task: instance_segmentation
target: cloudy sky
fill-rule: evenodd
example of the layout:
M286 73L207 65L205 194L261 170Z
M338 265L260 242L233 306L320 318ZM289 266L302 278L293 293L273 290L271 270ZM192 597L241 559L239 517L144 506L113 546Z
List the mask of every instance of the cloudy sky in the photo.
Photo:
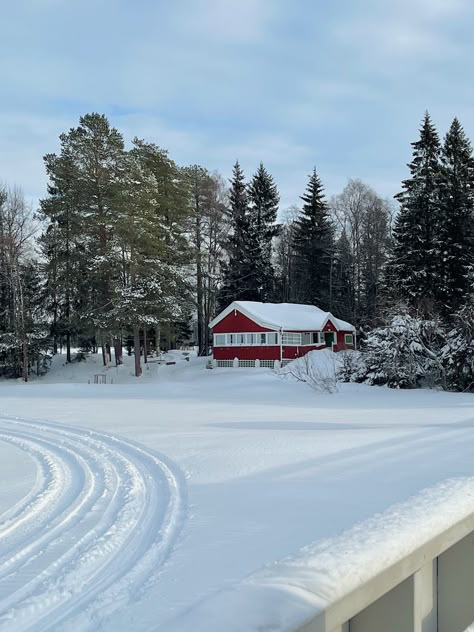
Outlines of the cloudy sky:
M278 181L284 207L296 202L305 187L308 174L316 165L329 195L340 191L349 177L363 178L384 196L391 196L399 189L424 110L428 108L442 135L454 116L458 116L470 135L474 135L474 99L473 60L474 2L470 0L337 0L20 0L2 3L0 49L0 182L20 185L32 203L45 193L46 181L41 156L58 148L58 134L76 125L81 114L92 111L104 112L129 141L135 134L161 145L180 165L199 163L228 177L237 157L250 176L261 159Z

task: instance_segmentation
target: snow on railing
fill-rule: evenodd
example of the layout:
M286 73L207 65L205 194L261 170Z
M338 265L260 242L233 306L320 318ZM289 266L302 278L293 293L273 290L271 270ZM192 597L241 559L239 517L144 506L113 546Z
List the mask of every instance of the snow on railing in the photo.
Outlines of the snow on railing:
M168 628L170 632L187 629L234 632L350 632L463 632L474 620L474 477L450 480L355 526L342 535L307 546L296 556L272 564L199 603Z

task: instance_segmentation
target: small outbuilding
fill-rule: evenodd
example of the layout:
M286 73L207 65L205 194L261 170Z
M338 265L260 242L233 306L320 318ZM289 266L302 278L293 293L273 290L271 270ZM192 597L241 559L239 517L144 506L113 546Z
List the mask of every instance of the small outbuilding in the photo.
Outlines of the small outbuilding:
M267 303L248 301L234 301L209 323L213 333L213 355L216 367L237 366L244 367L259 366L274 367L276 362L282 365L311 351L329 348L333 351L356 348L356 332L354 326L314 306L286 303Z

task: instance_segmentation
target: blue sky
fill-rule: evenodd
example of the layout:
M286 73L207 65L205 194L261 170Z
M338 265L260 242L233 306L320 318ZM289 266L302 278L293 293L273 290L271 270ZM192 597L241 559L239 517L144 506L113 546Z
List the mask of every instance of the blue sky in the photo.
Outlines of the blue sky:
M41 156L58 148L58 134L76 125L81 114L92 111L104 112L129 142L135 134L163 146L180 165L199 163L228 177L237 157L250 177L261 159L278 182L284 207L298 202L313 165L318 169L329 196L340 191L349 177L361 178L389 198L398 191L410 156L410 142L416 139L424 110L428 108L442 136L455 115L459 117L469 135L474 136L474 99L473 60L474 2L470 0L337 0L167 0L18 0L2 5L0 51L0 181L21 186L29 200L34 202L45 193L46 181Z

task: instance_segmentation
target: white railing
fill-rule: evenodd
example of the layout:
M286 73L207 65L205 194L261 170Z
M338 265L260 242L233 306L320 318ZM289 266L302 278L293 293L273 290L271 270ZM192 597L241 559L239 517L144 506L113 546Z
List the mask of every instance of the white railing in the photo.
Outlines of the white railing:
M463 632L474 620L474 514L471 514L371 579L333 603L304 625L296 628L297 632Z
M260 632L267 630L277 632L464 632L474 621L474 478L447 481L354 527L340 536L305 547L295 558L285 558L204 599L169 625L169 632L195 629L210 632Z

